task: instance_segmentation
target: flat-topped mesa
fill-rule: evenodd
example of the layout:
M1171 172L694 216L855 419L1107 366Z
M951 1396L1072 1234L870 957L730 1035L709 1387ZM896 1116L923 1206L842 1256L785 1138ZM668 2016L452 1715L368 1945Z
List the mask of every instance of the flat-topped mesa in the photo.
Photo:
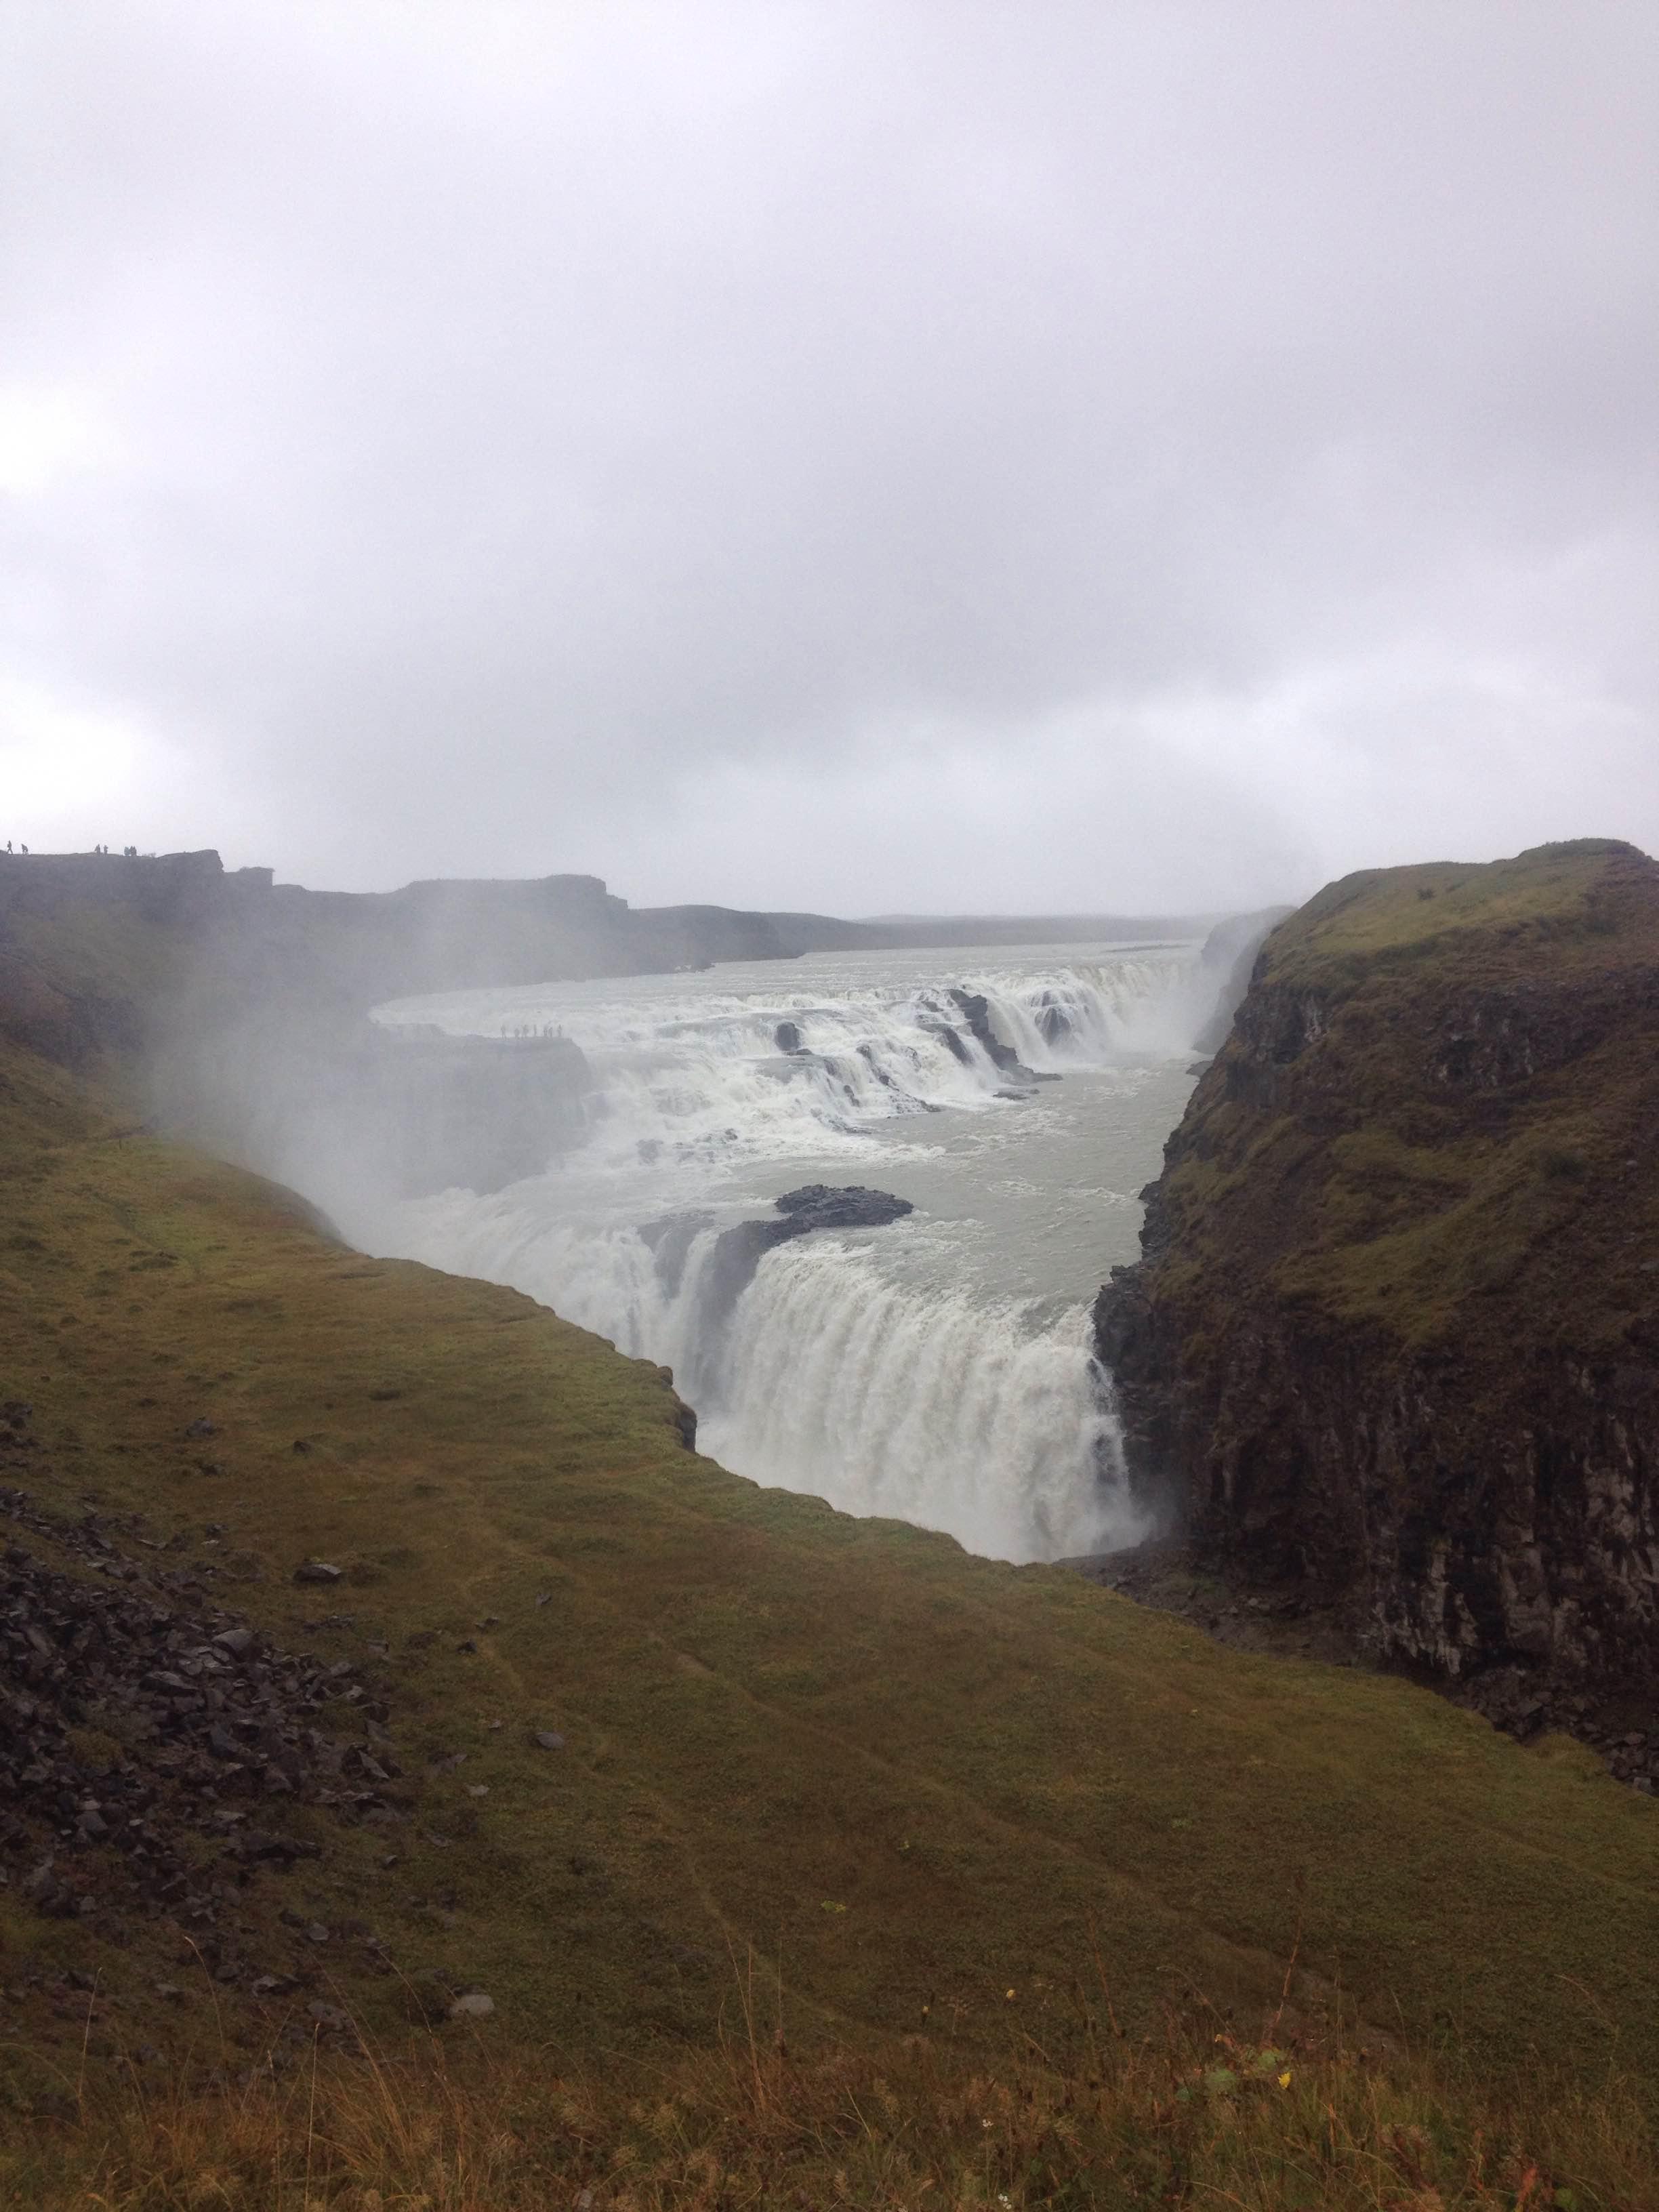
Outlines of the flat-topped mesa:
M1141 1261L1115 1273L1097 1304L1097 1345L1116 1382L1133 1480L1203 1552L1261 1580L1293 1580L1338 1602L1376 1654L1456 1676L1501 1664L1608 1682L1659 1674L1659 867L1627 845L1585 840L1483 866L1442 865L1364 873L1330 886L1268 937L1224 1045L1198 1085L1148 1199Z
M294 1176L314 1161L334 1162L346 1183L404 1195L460 1184L484 1192L542 1170L583 1134L590 1074L578 1048L562 1038L403 1039L370 1029L369 1012L382 1002L440 991L532 984L706 965L714 958L785 957L769 918L709 907L635 910L592 875L558 874L530 880L421 881L389 892L323 892L273 882L270 869L225 870L216 851L154 855L97 854L0 855L0 1035L70 1067L143 1071L133 1097L165 1127L264 1170Z

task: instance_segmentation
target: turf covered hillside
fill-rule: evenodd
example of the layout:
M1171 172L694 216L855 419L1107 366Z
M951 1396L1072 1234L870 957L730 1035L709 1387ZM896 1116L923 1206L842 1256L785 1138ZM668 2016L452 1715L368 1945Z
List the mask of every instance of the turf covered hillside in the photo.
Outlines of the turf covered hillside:
M1149 1205L1143 1261L1103 1293L1098 1319L1130 1421L1138 1470L1212 1549L1263 1573L1298 1575L1346 1597L1376 1647L1455 1673L1500 1665L1650 1687L1659 1655L1659 868L1630 846L1590 842L1542 848L1488 866L1436 865L1361 874L1331 885L1269 937L1228 1042L1195 1091Z
M376 2034L476 1990L495 2009L444 2031L599 2053L712 2037L739 1964L780 1997L792 2039L862 2044L923 2027L967 2043L1005 2037L1012 2017L1063 2052L1096 1942L1124 2021L1189 1989L1256 2017L1289 1990L1288 2026L1344 2000L1382 2035L1449 2036L1500 2080L1537 2054L1587 2070L1659 2056L1659 1833L1652 1810L1569 1745L1525 1753L1422 1690L1346 1671L1242 1658L1054 1569L977 1562L948 1540L750 1485L685 1449L664 1379L510 1291L343 1250L287 1194L126 1127L45 1063L12 1047L0 1067L0 1319L13 1532L44 1627L4 1638L9 1723L39 1747L1 1826L9 1881L0 1899L9 2070L77 2051L200 2040L210 2000L248 2042L287 2018L326 2037L337 2007ZM151 1608L155 1650L114 1683L134 1632L100 1609L114 1594ZM159 1886L134 1873L129 1810L182 1864ZM91 2027L55 1977L97 1978ZM338 1581L295 1580L307 1561L339 1568ZM251 1648L213 1644L246 1619Z

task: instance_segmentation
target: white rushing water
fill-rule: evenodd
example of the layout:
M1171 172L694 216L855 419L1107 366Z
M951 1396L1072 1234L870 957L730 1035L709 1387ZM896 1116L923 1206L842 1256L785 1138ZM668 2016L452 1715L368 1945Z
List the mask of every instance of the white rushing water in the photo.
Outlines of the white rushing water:
M700 1418L699 1447L754 1479L817 1493L850 1511L896 1516L952 1534L972 1550L1013 1559L1066 1556L1132 1540L1139 1532L1123 1485L1109 1393L1091 1355L1088 1306L1108 1267L1135 1257L1138 1199L1189 1091L1191 1042L1215 991L1185 945L827 955L677 975L454 994L380 1007L378 1019L485 1036L557 1027L582 1047L596 1078L584 1137L544 1173L487 1198L457 1190L343 1223L360 1243L516 1285L634 1352L669 1364ZM769 1252L727 1314L710 1311L707 1273L721 1229L768 1214L781 1191L810 1181L876 1185L915 1202L913 1215L883 1229L817 1232ZM1035 1085L999 1066L975 1029L988 1032L1048 1081ZM979 1018L952 993L983 996Z

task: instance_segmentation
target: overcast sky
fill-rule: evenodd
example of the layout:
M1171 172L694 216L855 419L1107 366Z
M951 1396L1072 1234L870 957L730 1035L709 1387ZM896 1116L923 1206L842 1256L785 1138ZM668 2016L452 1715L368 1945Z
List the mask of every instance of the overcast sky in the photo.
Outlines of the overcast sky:
M1659 12L1646 0L1296 5L1216 0L757 0L754 5L416 0L0 0L0 842L217 847L316 886L383 888L418 875L597 872L627 897L864 911L1224 908L1300 895L1350 867L1610 833L1659 848Z

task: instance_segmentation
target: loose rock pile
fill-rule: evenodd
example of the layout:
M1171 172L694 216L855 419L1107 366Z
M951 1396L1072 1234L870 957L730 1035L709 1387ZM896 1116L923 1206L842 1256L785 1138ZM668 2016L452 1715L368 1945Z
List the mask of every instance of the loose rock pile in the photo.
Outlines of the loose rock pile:
M76 1523L55 1521L20 1490L0 1487L0 1523L40 1534L87 1564L87 1575L52 1567L14 1540L0 1558L0 1878L50 1917L79 1917L115 1936L135 1912L170 1917L186 1931L217 1978L267 1994L277 1981L238 1957L230 1907L256 1872L321 1855L314 1819L293 1820L295 1807L323 1807L337 1820L394 1822L404 1817L384 1701L353 1664L280 1650L240 1616L211 1605L186 1568L142 1565L118 1548L113 1534L132 1533L91 1512ZM27 1409L6 1407L0 1416L17 1443Z

